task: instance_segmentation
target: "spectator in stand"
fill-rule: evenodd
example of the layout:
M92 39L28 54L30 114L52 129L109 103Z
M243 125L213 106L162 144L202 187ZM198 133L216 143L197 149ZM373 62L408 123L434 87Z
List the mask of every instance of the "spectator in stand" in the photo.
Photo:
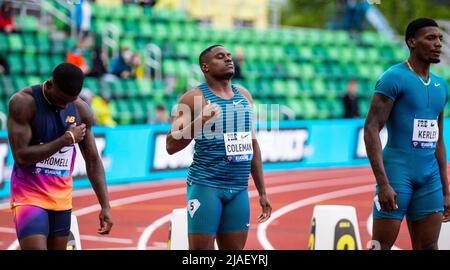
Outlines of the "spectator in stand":
M244 79L244 77L242 73L241 68L243 64L244 60L244 53L242 49L243 48L240 48L236 49L236 58L233 58L233 60L235 71L233 78L236 79L240 80Z
M87 64L86 65L86 60L84 56L83 55L83 42L81 41L77 43L76 47L71 50L67 53L66 60L67 63L70 63L76 66L82 70L85 74L88 72L89 68Z
M133 78L140 79L144 78L144 65L142 60L141 62L141 57L138 53L134 53L131 59L132 75Z
M164 105L159 104L156 108L155 117L151 123L156 124L164 124L169 123L169 116Z
M353 79L348 82L347 89L347 93L343 98L343 103L345 112L344 114L344 118L356 118L360 117L358 99L356 94L358 85L357 84L357 80Z
M0 8L0 32L11 33L15 31L15 24L12 7L11 3L7 1L3 2Z
M128 47L124 47L117 58L112 60L111 67L111 73L122 79L126 79L130 78L132 69L131 62L132 55L133 55L131 51Z
M105 63L104 58L105 59L102 48L100 47L96 47L92 53L92 60L91 64L92 66L86 76L91 77L100 78L104 76L107 72L106 64Z
M10 73L10 69L9 64L5 58L4 59L3 55L0 55L0 74L8 75Z
M94 96L92 99L91 107L97 121L96 125L113 127L117 125L117 124L112 118L110 109L110 105L109 101L99 96Z
M80 2L75 5L75 18L78 34L80 38L84 38L89 34L91 26L91 17L92 15L90 1L88 0L80 0Z

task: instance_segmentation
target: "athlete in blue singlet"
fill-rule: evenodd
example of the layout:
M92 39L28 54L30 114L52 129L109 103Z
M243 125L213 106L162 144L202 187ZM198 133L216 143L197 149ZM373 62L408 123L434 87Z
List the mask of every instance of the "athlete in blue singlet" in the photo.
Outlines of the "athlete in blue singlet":
M195 150L193 162L190 166L187 181L187 205L189 244L189 249L214 249L214 243L216 239L219 249L228 249L239 250L244 248L249 227L250 210L248 192L248 180L251 173L260 197L262 212L257 220L264 223L271 215L271 206L266 196L262 170L261 153L252 126L252 98L249 92L230 83L234 73L234 67L230 53L223 46L215 45L204 50L200 56L200 66L205 76L206 82L182 96L178 105L178 114L167 137L167 150L170 155L184 149L195 138Z
M439 63L442 44L442 35L435 21L423 18L415 20L408 25L405 39L410 51L409 59L388 69L381 77L376 85L369 112L366 119L364 136L368 155L377 183L376 192L373 205L373 240L378 241L381 249L390 249L395 242L403 219L406 214L413 249L436 249L442 222L449 221L450 199L446 167L446 152L443 139L443 111L448 99L448 87L445 81L430 72L430 64ZM378 134L385 124L388 131L388 142L383 152Z

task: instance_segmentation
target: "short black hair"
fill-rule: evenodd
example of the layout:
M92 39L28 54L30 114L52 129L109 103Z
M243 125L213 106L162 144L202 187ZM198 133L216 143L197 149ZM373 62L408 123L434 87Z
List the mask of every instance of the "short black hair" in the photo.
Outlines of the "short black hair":
M223 47L223 45L216 44L216 45L209 46L209 47L202 51L199 57L199 65L201 66L202 61L204 56L212 50L213 48L218 47Z
M70 96L78 96L82 89L84 79L84 75L81 69L74 65L69 63L62 63L55 68L52 75L53 81L56 85L59 90L66 94Z
M428 27L439 27L439 26L435 20L427 18L418 18L409 23L406 30L405 35L405 41L408 46L409 47L408 43L407 43L410 38L414 38L416 34L421 28Z

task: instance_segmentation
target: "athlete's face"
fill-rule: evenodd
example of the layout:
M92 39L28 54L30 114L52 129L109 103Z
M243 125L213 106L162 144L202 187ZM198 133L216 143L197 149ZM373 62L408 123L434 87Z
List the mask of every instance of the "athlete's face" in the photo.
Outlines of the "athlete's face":
M206 60L202 65L202 70L206 73L213 77L223 79L231 79L233 76L235 71L234 66L231 55L226 48L220 46L214 48L210 51Z
M410 47L419 58L424 61L428 63L440 63L440 57L442 45L443 36L438 27L424 27L417 32L415 38L410 39Z
M51 80L46 83L46 89L45 94L48 99L53 106L59 109L65 109L68 107L69 103L73 102L79 97L77 96L71 96L66 94L62 91L61 91Z

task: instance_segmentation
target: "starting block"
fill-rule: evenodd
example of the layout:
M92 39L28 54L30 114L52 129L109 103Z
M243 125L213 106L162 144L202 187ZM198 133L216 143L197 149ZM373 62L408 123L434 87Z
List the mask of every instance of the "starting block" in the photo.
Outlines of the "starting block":
M315 206L311 223L311 230L308 247L309 250L360 250L362 249L356 211L354 207L350 206L326 205L319 206Z
M78 218L74 215L71 215L71 224L69 237L67 245L67 250L80 250L82 249L81 245L81 241L80 237L78 224L77 219Z
M186 208L180 208L178 209L174 209L171 216L169 228L169 239L167 247L168 250L189 250L188 229L188 225L187 216L188 216ZM218 250L217 242L215 242L215 250Z
M448 223L442 223L440 234L438 242L438 248L441 250L450 250L450 222L446 222Z

